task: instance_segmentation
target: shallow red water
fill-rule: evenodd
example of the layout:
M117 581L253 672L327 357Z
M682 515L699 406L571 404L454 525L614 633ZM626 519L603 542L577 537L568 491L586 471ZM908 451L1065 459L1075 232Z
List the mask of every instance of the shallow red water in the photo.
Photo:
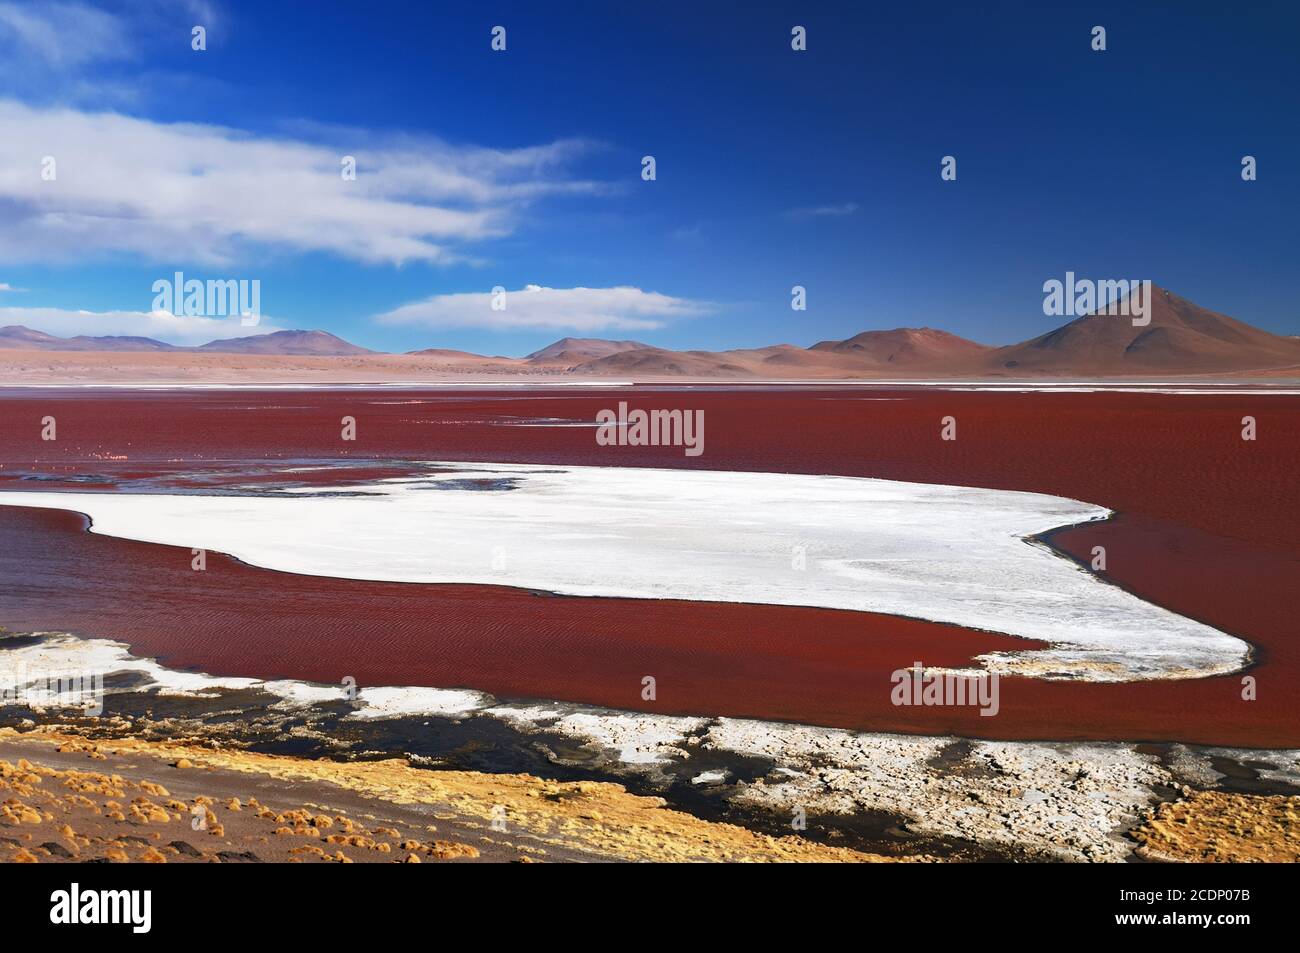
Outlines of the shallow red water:
M425 685L484 689L506 697L566 699L626 708L641 707L642 676L657 677L659 711L708 711L712 705L731 713L797 720L823 695L823 716L841 724L863 716L856 699L883 684L902 658L946 666L965 665L979 652L1025 646L1024 640L890 616L818 609L672 601L570 598L505 587L361 582L272 572L209 553L206 572L191 571L191 550L128 541L86 533L83 516L57 511L0 507L0 532L8 543L0 557L0 580L23 580L7 592L4 613L10 627L43 628L54 615L76 631L119 639L176 667L255 677L289 677L336 684L349 675L360 685Z
M213 672L381 684L466 685L510 697L557 698L665 712L742 715L866 729L1016 738L1105 738L1300 747L1300 659L1295 636L1300 607L1300 398L1278 396L826 390L547 392L364 392L14 393L0 396L0 487L32 489L131 479L191 486L277 480L276 474L241 475L251 461L355 459L354 480L375 460L384 476L401 471L401 459L516 461L832 473L1046 492L1110 506L1123 514L1113 521L1062 532L1054 542L1081 558L1106 545L1110 579L1153 601L1236 634L1258 646L1258 701L1242 701L1240 677L1105 686L1005 678L997 718L953 708L896 708L888 702L888 673L919 659L930 665L956 665L979 653L1024 641L897 618L809 609L549 597L494 587L410 586L313 579L255 569L211 555L206 575L189 571L189 552L83 534L77 517L0 507L0 621L12 627L70 628L129 641L136 651ZM678 448L597 448L592 428L514 427L509 422L538 417L589 421L622 398L634 407L703 408L706 421L704 456L686 459ZM649 673L659 680L657 702L640 701L640 678ZM59 441L40 441L40 419L57 416ZM957 417L958 441L940 441L940 417ZM1244 414L1258 418L1259 441L1239 439ZM358 441L338 439L343 415L357 417Z

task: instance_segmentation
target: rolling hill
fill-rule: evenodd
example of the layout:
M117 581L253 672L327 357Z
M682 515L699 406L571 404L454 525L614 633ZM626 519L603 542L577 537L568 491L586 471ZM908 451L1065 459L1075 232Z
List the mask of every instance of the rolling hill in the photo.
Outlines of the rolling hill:
M350 343L328 332L317 330L286 330L269 333L209 342L199 347L199 350L229 353L316 356L335 356L372 354L376 352Z
M1233 318L1202 307L1171 292L1153 285L1149 324L1137 327L1129 317L1099 313L1083 316L1037 338L991 351L984 369L989 372L1105 377L1152 373L1163 374L1217 373L1289 367L1300 362L1300 340L1266 332Z
M288 330L211 342L199 347L181 347L142 337L86 336L63 338L17 325L0 328L0 351L11 354L0 366L12 375L35 374L57 377L61 366L75 379L130 378L133 371L154 380L174 366L178 379L204 374L230 380L248 372L263 379L300 374L328 381L332 371L351 380L419 380L530 377L553 380L568 377L643 380L877 380L1160 379L1244 375L1300 379L1300 337L1273 334L1152 285L1150 322L1136 326L1129 316L1092 313L1020 343L995 348L931 327L863 331L842 340L825 340L807 347L785 344L721 351L668 349L633 341L565 337L522 358L485 356L436 346L402 354L377 353L320 330ZM39 352L44 357L39 366L22 356Z

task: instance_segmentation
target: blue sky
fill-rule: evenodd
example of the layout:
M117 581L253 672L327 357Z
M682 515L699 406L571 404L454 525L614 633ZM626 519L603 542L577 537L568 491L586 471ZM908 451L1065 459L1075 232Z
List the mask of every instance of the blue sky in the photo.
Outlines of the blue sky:
M259 279L267 327L320 327L370 347L399 350L433 346L520 355L565 335L634 338L667 347L723 348L846 337L863 329L929 325L995 344L1036 336L1057 322L1042 315L1042 282L1054 277L1148 278L1195 301L1280 333L1300 333L1295 297L1300 224L1300 14L1294 4L1254 4L1225 16L1207 4L947 5L664 3L241 3L140 1L97 5L0 3L0 289L0 320L65 333L145 333L185 342L248 332L150 317L153 281L183 270L187 277ZM338 176L340 156L357 156L357 181ZM1257 157L1258 181L1241 181L1241 156ZM791 51L790 28L807 27L808 51ZM790 310L790 288L807 287L808 310ZM508 289L504 313L486 306L494 285ZM957 181L940 181L942 156L957 157ZM207 50L191 50L191 25L207 26ZM657 181L641 181L641 156L656 156ZM506 26L507 51L490 50L492 26ZM1107 51L1090 49L1092 26L1106 27ZM57 180L39 179L44 156L58 159Z

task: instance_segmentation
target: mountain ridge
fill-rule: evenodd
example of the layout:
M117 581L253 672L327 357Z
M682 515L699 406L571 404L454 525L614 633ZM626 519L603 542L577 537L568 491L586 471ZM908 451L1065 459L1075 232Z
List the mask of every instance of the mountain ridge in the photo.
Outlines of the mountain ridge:
M437 346L399 354L371 351L323 330L287 330L212 341L193 348L136 336L81 336L62 338L16 324L0 328L0 350L103 353L155 352L160 360L189 354L370 359L389 370L410 362L454 374L543 375L789 379L953 378L1058 377L1094 378L1283 371L1300 377L1300 336L1277 335L1198 304L1153 284L1146 323L1099 309L1022 342L1000 346L986 345L935 327L868 329L841 340L823 340L806 347L782 344L719 351L667 349L638 341L564 337L523 357L486 356Z

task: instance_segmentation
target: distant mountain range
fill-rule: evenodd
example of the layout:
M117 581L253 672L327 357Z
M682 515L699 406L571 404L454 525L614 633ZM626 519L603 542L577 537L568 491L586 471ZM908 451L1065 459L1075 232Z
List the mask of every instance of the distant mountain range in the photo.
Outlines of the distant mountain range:
M150 364L195 354L324 358L351 357L350 369L374 363L376 377L433 374L529 375L637 378L762 379L964 379L1052 377L1093 378L1275 372L1281 376L1300 377L1300 338L1272 334L1153 286L1149 323L1138 327L1129 317L1094 312L1020 344L991 347L931 327L865 331L843 340L821 341L807 348L786 344L722 351L676 351L628 340L565 338L522 358L493 357L434 347L396 356L367 350L323 331L290 330L217 341L197 347L179 347L143 337L84 336L61 338L19 326L0 327L0 350L96 352L110 354L161 352Z
M198 350L226 353L310 356L339 356L373 354L377 352L350 343L330 333L319 330L286 330L271 333L210 342L201 346Z
M176 352L197 351L225 353L312 356L331 356L373 354L378 353L350 343L328 332L317 330L289 330L214 341L195 347L172 345L146 337L124 336L81 336L61 338L21 326L0 327L0 349L55 351L141 352L168 351Z
M65 351L159 351L176 350L174 346L145 337L119 336L104 336L96 337L82 335L70 338L61 338L21 326L12 325L0 328L0 348L20 350Z

